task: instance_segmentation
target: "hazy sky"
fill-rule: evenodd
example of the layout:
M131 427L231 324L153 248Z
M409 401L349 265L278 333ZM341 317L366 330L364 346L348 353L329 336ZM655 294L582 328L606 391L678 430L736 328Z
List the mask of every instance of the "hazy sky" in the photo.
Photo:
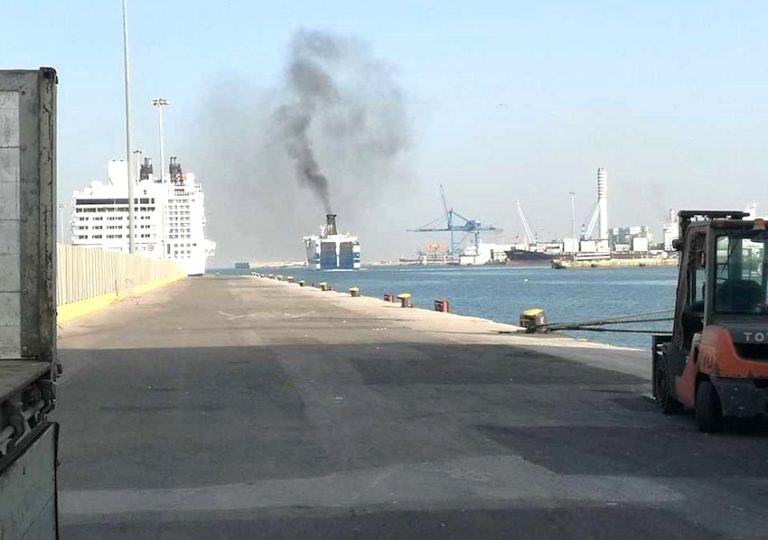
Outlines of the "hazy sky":
M153 155L159 154L152 97L163 96L171 101L166 123L166 155L178 155L185 168L199 173L209 201L209 234L219 243L219 262L303 255L299 237L277 249L262 239L278 228L297 235L323 220L322 209L281 166L263 167L259 152L241 156L248 143L222 158L221 174L211 162L228 139L253 136L262 145L258 127L279 94L291 36L298 29L317 29L366 41L374 57L389 63L406 100L412 139L397 182L371 202L365 177L360 179L359 193L344 193L343 202L356 208L338 208L342 225L361 234L365 259L411 254L418 245L446 237L404 233L404 229L424 224L440 215L439 183L445 184L450 204L463 214L506 229L500 237L512 240L522 230L513 205L519 199L540 238L569 233L569 191L577 191L577 221L585 222L594 203L597 166L609 169L610 225L647 224L658 230L667 207L742 207L754 200L762 214L768 202L766 195L768 64L768 5L764 2L649 1L643 2L492 2L340 1L272 2L189 0L129 0L132 62L135 146ZM121 10L120 1L1 0L4 16L0 68L55 67L59 73L59 197L68 203L73 190L106 175L106 160L124 155ZM225 187L251 180L233 163L242 158L244 170L257 169L253 202ZM234 122L247 116L254 131L213 124L228 115ZM229 208L250 208L250 218L228 219ZM285 191L270 201L269 176ZM290 224L271 221L288 204Z

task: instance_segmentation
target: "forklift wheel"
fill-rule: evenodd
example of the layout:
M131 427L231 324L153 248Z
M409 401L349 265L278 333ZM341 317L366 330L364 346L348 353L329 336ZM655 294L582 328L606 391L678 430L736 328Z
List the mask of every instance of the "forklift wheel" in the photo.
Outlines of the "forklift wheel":
M661 366L657 371L654 381L656 385L655 392L657 403L665 415L671 415L680 413L683 408L682 404L671 395L667 381L666 370Z
M711 433L719 431L722 425L722 413L721 404L716 390L714 386L708 379L700 383L696 391L695 406L695 415L698 426L700 430L707 433Z

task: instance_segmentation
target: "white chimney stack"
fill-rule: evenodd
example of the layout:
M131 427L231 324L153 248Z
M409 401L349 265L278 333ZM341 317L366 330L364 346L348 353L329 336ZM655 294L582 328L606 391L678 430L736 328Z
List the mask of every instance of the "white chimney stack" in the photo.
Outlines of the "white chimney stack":
M609 236L608 213L608 201L607 197L608 191L608 186L607 173L606 169L601 167L597 171L598 212L599 216L598 229L599 232L598 239L603 240L608 240Z

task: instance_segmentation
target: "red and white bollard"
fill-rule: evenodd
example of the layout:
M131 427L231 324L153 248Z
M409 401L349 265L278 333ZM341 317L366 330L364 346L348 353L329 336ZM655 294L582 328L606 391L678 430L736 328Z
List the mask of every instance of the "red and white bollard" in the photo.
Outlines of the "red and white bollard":
M435 311L446 313L450 313L450 305L448 300L442 299L436 299L434 302L434 307Z

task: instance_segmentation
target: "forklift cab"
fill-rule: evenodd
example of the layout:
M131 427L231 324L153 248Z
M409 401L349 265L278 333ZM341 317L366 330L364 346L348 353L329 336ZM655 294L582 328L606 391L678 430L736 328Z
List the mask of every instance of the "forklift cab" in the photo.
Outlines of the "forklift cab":
M692 350L695 338L706 326L715 325L730 327L746 324L768 324L768 300L766 296L768 288L768 234L762 220L750 221L723 220L691 224L682 241L674 324L671 344L672 348L687 353Z
M685 406L695 408L699 426L706 431L713 430L723 416L749 417L766 414L768 379L768 233L763 219L745 220L746 214L738 212L702 211L680 211L680 236L674 245L680 254L680 259L673 329L671 336L653 336L653 394L665 413L675 412Z

